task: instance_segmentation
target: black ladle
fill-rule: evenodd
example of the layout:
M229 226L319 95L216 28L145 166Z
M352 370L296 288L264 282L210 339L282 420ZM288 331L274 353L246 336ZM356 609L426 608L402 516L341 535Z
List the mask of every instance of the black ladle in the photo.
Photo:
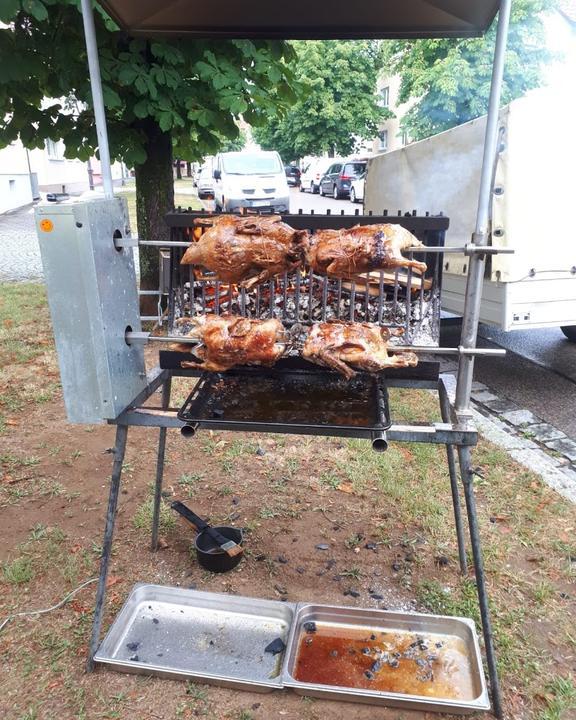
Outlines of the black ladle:
M241 547L243 541L243 537L241 529L225 526L217 526L213 528L204 520L179 501L175 501L170 506L195 527L198 531L195 541L195 547L198 560L201 566L212 572L221 573L231 570L238 565L244 553L240 552L231 556L219 546L218 541L211 536L209 531L214 530L227 541L232 541Z

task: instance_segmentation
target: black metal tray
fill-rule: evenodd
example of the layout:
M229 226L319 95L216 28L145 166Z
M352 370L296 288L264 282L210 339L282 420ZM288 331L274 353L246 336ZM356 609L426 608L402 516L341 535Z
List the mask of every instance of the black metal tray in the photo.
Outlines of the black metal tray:
M205 372L179 412L177 417L188 424L230 430L280 432L373 439L391 426L386 384L382 377L359 374L349 382L330 372L311 372L304 370L255 372L236 369L225 374Z

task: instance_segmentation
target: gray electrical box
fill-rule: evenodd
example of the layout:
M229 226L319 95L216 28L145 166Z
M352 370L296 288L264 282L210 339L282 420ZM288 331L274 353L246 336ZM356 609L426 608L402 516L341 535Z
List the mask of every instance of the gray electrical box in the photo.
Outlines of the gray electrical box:
M141 330L138 293L132 247L120 247L131 236L125 199L119 198L107 199L97 198L37 206L35 213L37 230L59 363L66 410L69 421L75 423L96 423L115 418L147 384L142 345L126 345L125 332L130 329L137 332Z

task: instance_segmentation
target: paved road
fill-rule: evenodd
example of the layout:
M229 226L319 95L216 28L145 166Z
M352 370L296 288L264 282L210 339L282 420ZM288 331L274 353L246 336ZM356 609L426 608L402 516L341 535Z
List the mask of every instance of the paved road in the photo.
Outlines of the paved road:
M20 211L0 216L0 281L18 281L37 280L42 278L42 269L37 238L35 229L33 209L27 208Z
M564 432L576 441L576 344L567 341L559 330L534 330L518 333L506 333L481 325L478 343L479 347L504 347L509 351L504 358L477 358L475 362L475 379L485 384L498 394L508 398ZM442 326L441 341L442 346L451 346L459 344L460 324L451 322Z
M325 213L328 209L333 214L342 214L340 213L349 214L362 213L362 204L354 204L347 200L336 200L330 197L322 197L318 194L314 195L308 192L301 192L295 188L290 188L290 213L297 213L301 208L304 213L308 213L313 210L316 213Z

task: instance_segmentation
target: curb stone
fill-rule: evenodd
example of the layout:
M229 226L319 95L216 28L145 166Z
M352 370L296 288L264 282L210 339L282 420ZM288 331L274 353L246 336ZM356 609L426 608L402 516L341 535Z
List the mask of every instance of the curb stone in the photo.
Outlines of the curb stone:
M559 430L544 422L529 411L516 406L507 410L497 410L514 404L504 398L487 399L485 403L476 399L474 395L486 398L494 393L481 383L473 383L472 417L479 433L492 442L506 450L515 461L539 475L546 484L571 502L576 503L576 465L570 462L576 460L576 443L568 438ZM446 383L451 402L453 401L456 383L456 377L451 373L442 372L442 377ZM552 456L551 450L558 454Z

